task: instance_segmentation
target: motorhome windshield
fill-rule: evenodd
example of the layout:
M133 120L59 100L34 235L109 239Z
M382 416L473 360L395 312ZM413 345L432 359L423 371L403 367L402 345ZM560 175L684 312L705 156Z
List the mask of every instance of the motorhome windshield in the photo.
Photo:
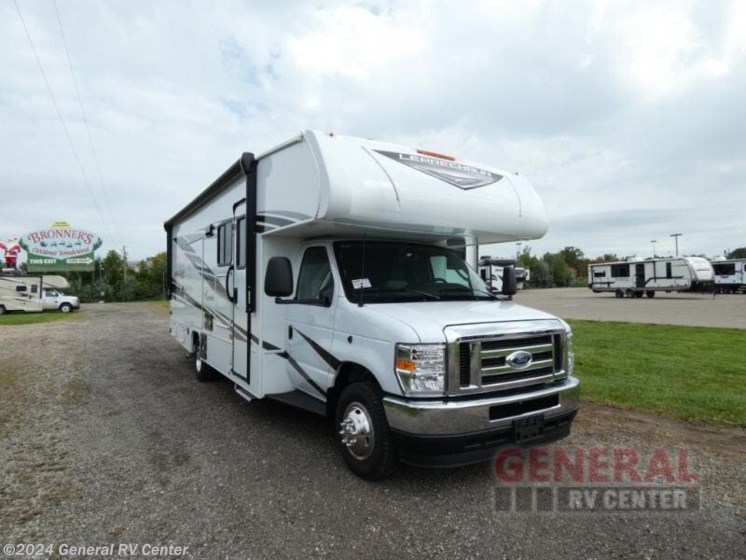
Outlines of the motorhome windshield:
M478 275L468 267L458 254L446 248L410 243L374 241L335 242L335 252L345 293L350 301L359 302L362 297L365 303L386 303L408 301L457 301L481 299L487 300L495 299Z

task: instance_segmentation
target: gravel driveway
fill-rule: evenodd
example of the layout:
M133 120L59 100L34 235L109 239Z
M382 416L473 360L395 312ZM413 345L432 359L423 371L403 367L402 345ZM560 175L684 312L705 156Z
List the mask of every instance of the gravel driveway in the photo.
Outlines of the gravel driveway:
M733 558L746 556L746 434L741 429L713 429L674 422L642 414L589 405L582 407L573 436L560 444L569 448L622 447L646 450L656 447L685 447L696 460L702 479L702 510L673 513L501 513L496 510L496 483L488 464L450 470L426 470L404 467L393 479L369 484L349 473L338 454L330 427L322 419L273 403L243 401L227 382L196 383L182 349L169 337L167 309L148 303L88 305L70 320L38 325L1 326L0 407L0 534L2 542L87 546L128 543L140 546L134 557L145 557L144 544L188 546L185 555L173 549L158 558L539 558ZM105 557L102 551L77 557ZM56 552L51 557L70 557Z

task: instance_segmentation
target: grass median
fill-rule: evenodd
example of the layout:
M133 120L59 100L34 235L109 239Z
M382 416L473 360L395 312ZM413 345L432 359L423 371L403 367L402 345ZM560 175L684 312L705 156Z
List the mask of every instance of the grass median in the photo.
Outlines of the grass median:
M66 320L74 320L82 315L81 311L65 313L53 311L47 311L45 312L13 312L0 315L0 327L7 325L21 325L43 323Z
M746 330L569 320L575 334L576 374L581 380L581 394L583 399L611 405L650 411L689 421L699 421L716 425L746 427Z

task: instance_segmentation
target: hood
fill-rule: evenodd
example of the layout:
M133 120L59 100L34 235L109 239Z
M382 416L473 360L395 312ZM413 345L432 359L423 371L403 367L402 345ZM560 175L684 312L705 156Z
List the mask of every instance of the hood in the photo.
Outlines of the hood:
M444 327L471 324L502 323L516 321L545 320L549 319L560 320L556 317L543 311L519 305L511 301L453 301L445 302L430 301L425 302L366 304L366 307L408 326L418 334L422 342L444 342Z

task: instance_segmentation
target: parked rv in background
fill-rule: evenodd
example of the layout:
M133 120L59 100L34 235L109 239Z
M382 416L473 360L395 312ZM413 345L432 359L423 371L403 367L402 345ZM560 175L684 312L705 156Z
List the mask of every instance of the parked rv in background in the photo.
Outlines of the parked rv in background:
M513 268L515 272L516 288L519 290L524 289L526 284L530 279L530 270L520 267L515 267L515 261L510 259L495 259L489 256L484 256L479 258L479 274L483 281L494 291L498 293L502 291L503 279L503 271L506 266Z
M736 259L732 260L728 260L712 261L715 277L715 283L717 291L721 293L746 293L746 259Z
M68 288L69 284L64 277L56 275L26 275L15 273L0 275L0 314L16 311L35 312L46 310L58 310L64 312L69 312L80 308L79 298L73 296L65 295L61 290Z
M594 293L607 292L614 292L617 297L641 297L645 295L651 299L658 292L703 292L712 291L714 287L714 276L713 267L707 259L699 257L672 257L635 261L613 262L588 265L588 286Z
M489 460L500 446L558 440L568 435L579 404L569 325L557 317L510 302L492 293L476 272L476 245L540 238L547 228L545 209L530 183L524 177L440 154L374 141L308 131L259 156L247 152L180 212L166 222L171 333L193 358L197 379L204 381L217 371L233 383L238 394L248 400L268 398L330 417L340 451L351 471L368 480L390 475L400 459L413 464L449 466ZM503 279L505 297L516 291L509 268Z

